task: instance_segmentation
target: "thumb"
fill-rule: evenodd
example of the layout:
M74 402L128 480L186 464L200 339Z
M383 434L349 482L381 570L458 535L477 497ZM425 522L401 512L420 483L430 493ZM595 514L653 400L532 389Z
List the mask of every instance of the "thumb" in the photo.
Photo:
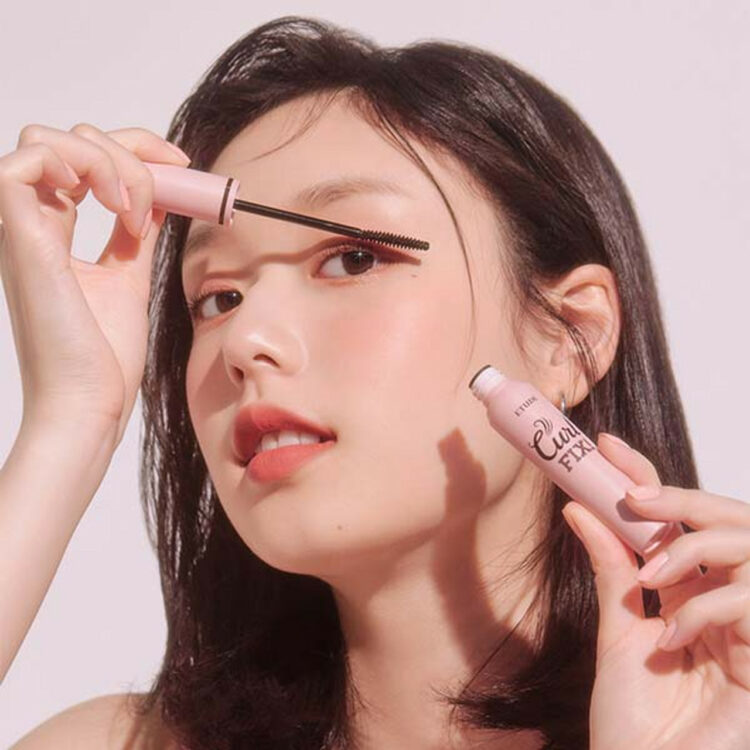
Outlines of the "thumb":
M152 265L155 247L159 236L160 230L166 218L166 210L152 208L152 224L145 238L141 239L134 237L126 228L119 216L115 218L115 223L109 240L97 262L104 267L114 269L120 269L129 274L135 286L143 292L145 299L149 298L152 273Z
M584 546L589 556L594 573L599 609L599 619L597 653L600 654L623 638L637 620L645 618L641 589L636 580L638 569L635 554L628 546L590 511L580 503L571 501L561 510L566 521Z

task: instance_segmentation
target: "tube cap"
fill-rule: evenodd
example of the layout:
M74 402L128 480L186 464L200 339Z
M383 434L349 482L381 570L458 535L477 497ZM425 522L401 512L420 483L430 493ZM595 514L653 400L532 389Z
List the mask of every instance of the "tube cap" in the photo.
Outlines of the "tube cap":
M476 398L480 400L484 400L492 389L498 384L507 379L506 376L490 365L484 365L474 376L470 382L469 387Z
M144 162L154 177L154 207L176 214L190 217L216 224L231 226L233 221L234 203L240 184L237 179L194 169L167 164Z

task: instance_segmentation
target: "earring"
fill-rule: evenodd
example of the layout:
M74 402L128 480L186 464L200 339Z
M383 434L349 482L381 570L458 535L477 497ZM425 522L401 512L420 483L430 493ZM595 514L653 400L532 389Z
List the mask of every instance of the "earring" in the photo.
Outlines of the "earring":
M561 393L561 401L560 410L564 416L568 417L567 407L565 398L564 393Z

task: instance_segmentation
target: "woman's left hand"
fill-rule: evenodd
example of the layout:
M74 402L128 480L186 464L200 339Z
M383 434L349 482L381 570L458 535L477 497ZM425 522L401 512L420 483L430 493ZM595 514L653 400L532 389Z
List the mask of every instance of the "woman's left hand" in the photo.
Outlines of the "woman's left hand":
M639 582L637 560L632 550L580 503L568 502L563 512L567 522L585 546L595 573L599 610L596 673L589 716L590 750L750 750L750 503L694 489L662 486L654 465L640 453L599 434L598 447L602 454L636 483L657 488L658 496L645 501L626 495L626 503L643 518L682 522L696 531L672 536L657 549L668 553L668 561L649 582ZM645 618L641 586L658 589L661 603L660 617ZM677 628L668 644L657 646L657 642L673 623ZM688 578L700 563L708 568L704 576Z

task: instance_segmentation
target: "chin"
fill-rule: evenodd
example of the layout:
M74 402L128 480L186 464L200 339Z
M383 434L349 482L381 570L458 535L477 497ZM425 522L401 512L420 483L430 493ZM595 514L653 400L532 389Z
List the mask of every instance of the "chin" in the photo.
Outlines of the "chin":
M311 576L330 581L350 576L356 571L366 575L368 571L382 574L401 557L430 541L434 536L434 530L414 532L408 536L404 536L404 529L378 530L384 533L374 534L371 528L354 531L352 527L334 523L324 529L301 528L299 524L282 534L256 524L251 535L243 535L243 539L254 554L270 566L285 572Z
M348 477L339 476L321 486L310 482L301 487L291 483L277 486L265 495L253 498L235 488L225 510L232 524L249 549L269 566L285 572L334 579L349 575L355 570L384 570L393 561L426 544L435 537L443 522L444 509L411 493L394 496L391 487L375 482L363 482L361 474L358 482L351 482ZM383 503L382 497L391 497L388 503ZM351 492L352 484L358 488L356 493Z
M361 563L363 555L361 547L353 549L340 541L336 544L304 544L297 540L272 538L258 538L256 533L254 540L247 544L253 553L268 565L278 570L294 574L314 576L320 578L339 577L352 568L353 563L359 559Z

